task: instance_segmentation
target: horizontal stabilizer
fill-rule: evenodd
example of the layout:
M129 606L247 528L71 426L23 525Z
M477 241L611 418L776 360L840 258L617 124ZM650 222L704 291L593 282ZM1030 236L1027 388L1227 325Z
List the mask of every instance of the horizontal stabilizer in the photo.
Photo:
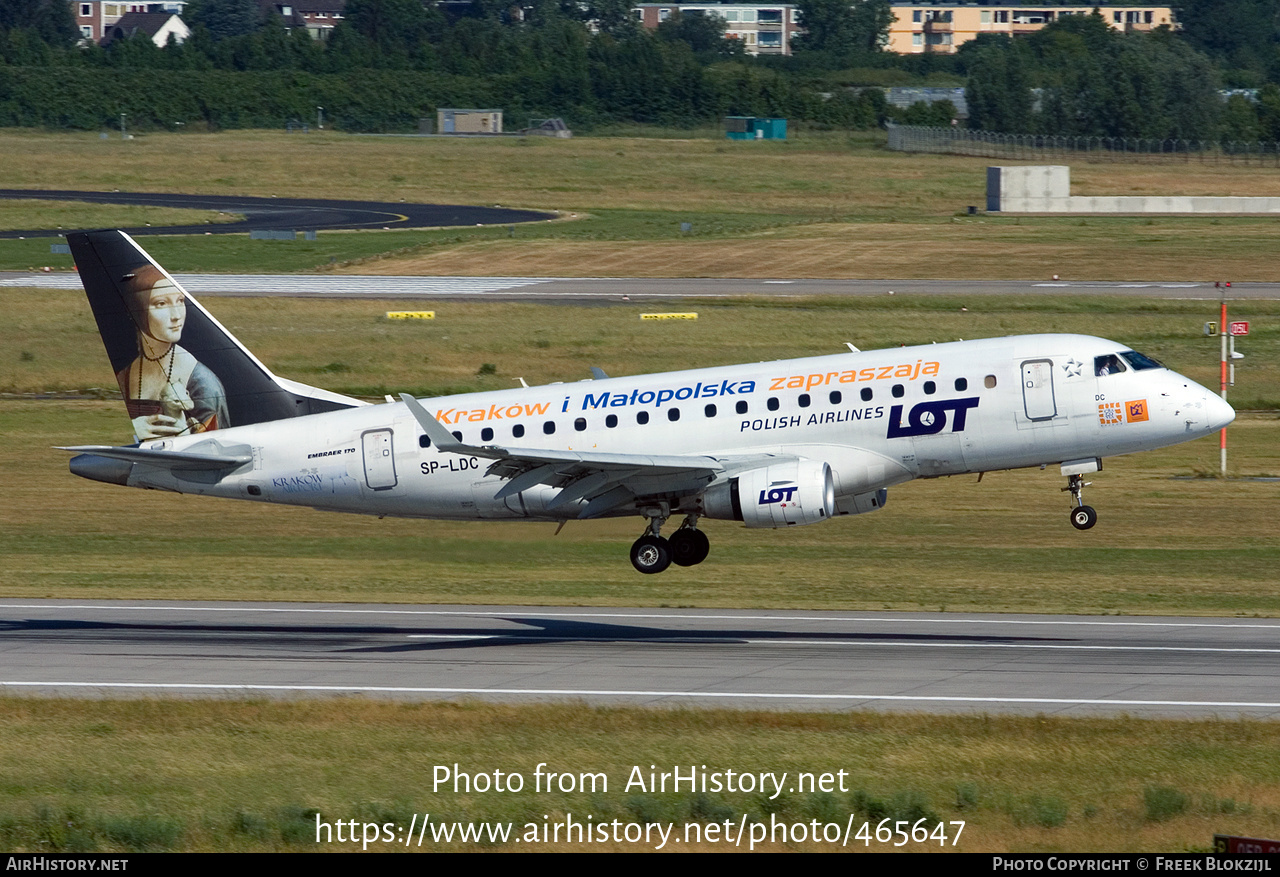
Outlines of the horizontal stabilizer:
M252 454L218 454L183 452L102 445L59 447L57 449L80 454L85 454L128 462L146 464L179 471L218 471L237 468L253 462Z

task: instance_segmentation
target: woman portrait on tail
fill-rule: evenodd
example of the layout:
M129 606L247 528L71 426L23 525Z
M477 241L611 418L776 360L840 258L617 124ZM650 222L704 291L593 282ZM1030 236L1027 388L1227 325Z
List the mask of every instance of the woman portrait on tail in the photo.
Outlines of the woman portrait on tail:
M122 278L120 289L137 332L138 355L128 367L116 375L138 442L230 427L224 387L216 375L179 344L186 319L186 304L184 292L152 264L144 264Z

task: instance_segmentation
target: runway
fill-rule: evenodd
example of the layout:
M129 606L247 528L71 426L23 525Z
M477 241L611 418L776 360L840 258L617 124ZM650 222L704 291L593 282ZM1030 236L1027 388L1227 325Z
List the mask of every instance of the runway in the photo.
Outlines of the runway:
M420 700L473 699L826 711L862 710L1195 717L1280 717L1280 619L1097 617L902 613L456 606L129 602L12 599L0 601L0 692L77 697L314 697L349 695Z
M1211 282L992 281L914 280L719 279L488 277L339 275L282 275L178 274L173 275L184 288L196 295L311 297L521 301L599 304L745 296L796 297L804 296L971 295L1117 295L1147 298L1219 301L1223 293ZM81 290L78 274L69 273L0 272L0 287ZM1231 300L1280 299L1280 283L1237 283L1228 291Z

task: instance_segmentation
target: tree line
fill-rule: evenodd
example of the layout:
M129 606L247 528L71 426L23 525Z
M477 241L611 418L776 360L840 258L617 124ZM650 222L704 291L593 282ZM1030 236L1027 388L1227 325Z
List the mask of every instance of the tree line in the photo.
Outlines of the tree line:
M183 16L193 31L186 42L157 47L144 35L117 40L106 47L81 45L67 0L5 0L0 3L0 125L93 128L113 124L125 112L135 128L279 126L291 119L310 119L321 105L330 124L350 131L405 131L446 106L501 106L510 118L562 115L577 129L623 121L691 127L728 115L780 116L819 127L865 130L888 121L949 125L956 111L948 104L889 108L881 90L858 85L896 78L965 83L972 127L1004 132L1157 138L1280 139L1280 0L1185 0L1174 5L1183 30L1133 34L1111 29L1099 15L1065 17L1026 39L984 34L952 55L895 56L882 48L892 16L887 0L797 0L805 34L795 40L792 56L747 56L717 15L675 14L652 32L641 27L628 0L479 0L451 14L424 0L348 0L344 17L322 42L274 15L262 16L256 0L192 0ZM1256 99L1220 96L1222 86L1261 88Z

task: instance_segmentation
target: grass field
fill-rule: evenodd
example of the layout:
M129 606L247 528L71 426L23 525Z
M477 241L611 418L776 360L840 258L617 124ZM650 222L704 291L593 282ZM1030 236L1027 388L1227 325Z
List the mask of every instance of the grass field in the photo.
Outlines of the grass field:
M347 270L396 273L669 276L1025 279L1050 276L1102 280L1274 280L1274 218L1095 218L964 216L967 205L984 205L985 158L888 153L879 134L807 134L786 142L733 143L707 136L691 139L613 138L461 140L350 136L336 133L153 134L132 141L98 140L95 135L0 132L0 149L9 159L0 171L0 187L105 189L483 204L558 210L573 221L505 228L375 233L328 233L316 242L279 243L218 236L192 240L148 239L146 246L172 270L257 271ZM1076 194L1280 195L1280 169L1206 165L1081 164L1072 168ZM47 241L0 241L0 268L70 267L69 258L50 256Z
M209 224L234 221L238 216L221 212L127 205L108 205L83 202L33 199L0 200L0 231L23 230L103 228L107 226L126 227Z
M350 700L299 702L93 702L91 711L74 702L3 699L0 704L0 846L8 851L159 850L315 850L315 819L398 824L402 837L414 816L429 813L433 824L513 821L517 835L571 814L579 821L674 822L681 838L686 824L795 823L854 824L926 820L926 826L965 820L956 850L972 852L1043 851L1208 851L1214 832L1273 838L1280 830L1280 723L1215 720L1178 722L1038 717L794 714L478 704L400 704ZM652 765L657 772L703 766L709 771L788 772L783 794L659 792L626 786L636 766L647 779ZM518 794L433 788L437 764L467 773L521 773L525 786ZM429 831L423 850L653 849L651 844L433 843ZM538 762L548 772L603 773L609 786L585 792L533 791ZM832 773L831 792L796 788L797 772ZM830 850L837 845L778 840L757 849ZM905 845L911 851L939 850L937 840ZM370 850L403 850L401 843L374 843ZM693 849L734 849L704 842ZM360 843L327 846L359 851ZM894 849L872 841L871 850ZM669 841L667 851L688 848Z

